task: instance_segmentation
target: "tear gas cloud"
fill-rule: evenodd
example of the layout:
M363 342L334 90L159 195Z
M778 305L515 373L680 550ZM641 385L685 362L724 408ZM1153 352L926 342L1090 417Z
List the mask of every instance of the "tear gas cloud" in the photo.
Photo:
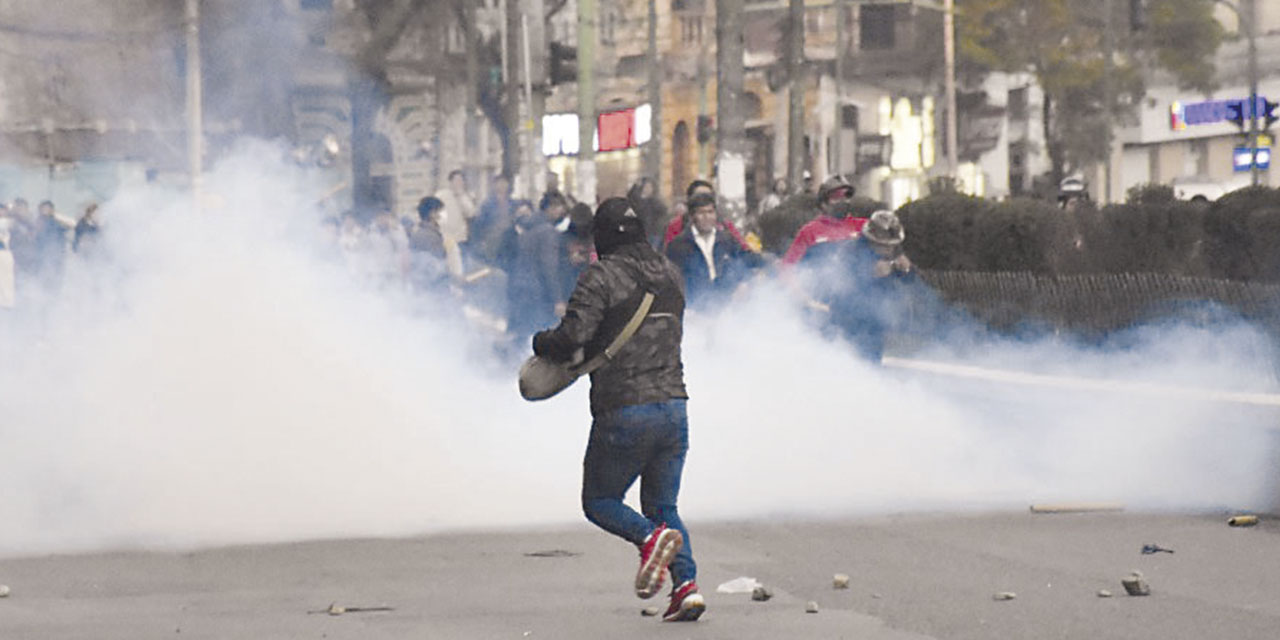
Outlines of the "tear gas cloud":
M405 535L445 529L552 525L579 522L578 481L589 421L585 380L547 403L525 404L514 389L515 363L493 356L491 336L444 310L457 303L374 291L323 257L315 199L324 188L282 161L283 148L250 140L218 164L205 181L216 204L194 213L183 195L139 184L103 205L105 260L70 264L61 301L39 315L16 313L4 327L4 367L0 367L1 451L0 552L8 554L123 546L187 546L324 537ZM918 509L1017 508L1038 499L1118 500L1140 508L1182 508L1254 504L1262 497L1270 410L1194 401L987 384L871 366L807 325L781 290L764 285L721 315L688 315L685 360L690 393L691 444L682 504L688 518L826 517ZM1233 390L1270 390L1265 337L1241 324L1208 328L1156 326L1116 354L1049 341L963 344L966 362L1064 374ZM939 344L929 358L957 357L957 344Z

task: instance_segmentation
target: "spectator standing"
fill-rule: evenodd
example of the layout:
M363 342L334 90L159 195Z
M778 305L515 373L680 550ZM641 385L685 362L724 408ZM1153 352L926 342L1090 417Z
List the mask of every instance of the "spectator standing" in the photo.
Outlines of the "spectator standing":
M38 285L47 294L52 294L60 287L64 270L68 247L67 228L57 217L54 204L46 199L39 204L34 230L35 271Z
M440 229L445 238L451 239L454 245L462 245L468 241L468 226L476 215L476 205L468 190L465 174L460 168L449 172L447 186L439 190L434 196L442 203L443 210L440 221Z
M408 239L410 254L410 283L417 290L428 290L447 280L448 270L445 264L449 253L446 248L446 239L441 229L441 219L446 215L443 209L443 203L436 197L426 197L420 201L417 208L419 219L414 225Z
M383 208L375 217L366 240L370 260L368 273L375 281L384 286L395 287L402 285L410 269L411 262L407 235L397 216L388 209Z
M77 222L74 231L72 250L78 254L89 255L95 251L95 245L99 242L100 225L97 215L99 207L97 203L91 203L86 208L85 212Z
M786 196L789 189L786 179L780 178L774 181L771 191L760 201L757 213L757 219L762 216L767 212L781 205Z
M668 212L666 207L657 196L657 188L655 182L647 177L642 177L628 191L627 200L640 218L642 223L648 232L651 245L657 247L661 238L657 235L657 231L664 228L667 223Z
M16 278L20 280L28 278L34 278L38 265L38 255L35 239L35 220L29 208L28 202L22 198L16 198L9 210L10 227L8 244L14 257Z
M14 257L9 247L12 235L13 219L8 208L0 203L0 315L14 308L16 303L16 281Z
M514 208L511 198L511 180L504 174L498 174L493 179L491 185L491 193L481 206L473 222L470 234L470 243L481 259L490 264L496 264L500 244L514 223Z
M846 241L856 238L867 219L853 217L848 205L855 194L855 188L843 176L833 175L825 181L819 191L817 216L799 230L790 247L784 255L782 260L784 264L793 265L803 260L815 246Z
M556 209L563 210L562 200L555 199L556 205L538 215L527 200L516 203L514 223L504 236L499 253L499 265L507 274L508 330L518 338L526 338L539 328L550 324L563 313L567 299L564 289L561 239L550 218Z
M691 224L667 246L666 255L681 270L686 286L686 295L690 305L709 303L726 298L743 279L748 270L762 266L764 261L759 255L744 249L721 228L718 211L714 197L707 194L697 194L690 199L688 205Z
M688 223L688 211L685 215L673 218L667 226L663 238L662 246L665 248L673 239L683 232ZM692 181L686 190L686 199L691 198L699 194L706 194L715 197L714 186L708 181L699 179ZM720 228L724 229L743 249L752 250L750 246L739 230L728 220L720 222Z
M592 231L593 213L588 205L579 202L573 206L568 215L569 225L564 237L565 269L565 291L572 291L581 272L597 257L594 250Z

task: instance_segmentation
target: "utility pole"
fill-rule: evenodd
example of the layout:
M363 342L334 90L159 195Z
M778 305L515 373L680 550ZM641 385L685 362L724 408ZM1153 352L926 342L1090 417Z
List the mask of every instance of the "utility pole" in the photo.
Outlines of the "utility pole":
M1260 185L1263 177L1257 163L1257 144L1259 135L1258 118L1259 114L1258 103L1258 92L1259 74L1257 58L1256 29L1256 0L1239 0L1235 3L1224 0L1215 0L1216 3L1226 7L1235 14L1239 28L1245 31L1248 47L1248 70L1249 94L1246 102L1249 114L1241 113L1241 117L1249 117L1249 123L1246 133L1247 147L1250 151L1251 165L1250 170L1252 186Z
M1113 107L1115 91L1113 81L1114 33L1113 27L1114 17L1113 0L1104 0L1104 41L1103 92L1105 132L1107 149L1104 167L1105 174L1104 179L1103 204L1111 204L1113 196L1112 174L1113 168Z
M1244 23L1247 29L1248 45L1249 105L1248 147L1251 152L1251 185L1256 186L1261 185L1261 172L1257 160L1257 150L1259 127L1258 91L1259 75L1257 53L1256 33L1257 27L1256 0L1244 0L1247 14Z
M478 51L479 41L475 25L475 4L463 1L461 5L463 14L462 21L466 50L467 101L464 137L465 155L463 164L465 173L472 185L484 184L479 175L479 161L480 155L479 134L481 123L479 107L479 93L480 73Z
M521 68L526 57L521 55L524 29L522 29L523 4L521 0L500 0L501 13L500 28L502 73L504 102L503 119L507 129L504 147L503 170L512 180L513 194L522 194L524 187L522 169L525 162L524 148L526 133L523 109L525 99L520 80L524 75Z
M844 81L843 60L847 50L846 15L847 9L846 0L836 0L835 4L836 24L836 48L834 60L834 73L836 98L835 103L835 134L832 140L831 153L835 160L834 165L836 174L845 174L843 159L843 95Z
M956 58L955 45L954 0L944 0L944 52L946 112L948 176L954 181L957 177L958 165L958 122L956 92L955 72Z
M804 103L805 83L803 62L804 54L804 0L790 0L789 4L786 65L789 85L788 92L788 181L793 191L798 190L802 187L805 156L807 152L804 142Z
M726 214L737 224L742 224L746 213L745 158L745 141L744 120L741 106L744 84L744 67L743 0L716 0L717 91L717 191Z
M593 139L597 117L595 105L594 67L597 15L597 0L578 0L578 35L577 42L579 145L575 187L577 199L594 208L596 201L596 177Z
M661 87L662 71L662 62L659 56L657 45L657 36L658 18L656 6L657 0L648 0L648 98L651 110L651 136L645 157L645 174L654 180L657 194L665 193L661 187L664 131L662 127L661 105L662 101Z
M548 68L545 12L543 0L525 0L525 10L521 15L524 67L524 97L526 108L522 130L527 135L524 143L525 156L524 180L530 200L539 198L546 188L546 164L541 145L542 130L541 122L545 109L545 89L548 79Z
M199 209L202 197L203 147L202 101L202 72L200 46L200 29L199 0L186 0L185 6L186 22L185 28L186 36L186 84L187 142L188 162L194 206Z

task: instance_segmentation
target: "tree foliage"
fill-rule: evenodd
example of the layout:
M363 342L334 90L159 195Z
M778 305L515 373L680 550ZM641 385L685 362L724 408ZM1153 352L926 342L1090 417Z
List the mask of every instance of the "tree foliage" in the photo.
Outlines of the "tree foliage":
M1206 91L1212 88L1214 75L1213 54L1223 40L1223 30L1212 16L1213 0L1148 0L1144 24L1136 29L1130 24L1127 0L958 0L957 32L960 62L969 74L994 71L1031 73L1045 93L1043 125L1056 182L1066 173L1105 158L1112 137L1107 118L1109 110L1115 118L1132 117L1145 91L1145 79L1151 66L1170 72L1181 86ZM1112 55L1110 75L1106 64L1106 8L1111 7Z

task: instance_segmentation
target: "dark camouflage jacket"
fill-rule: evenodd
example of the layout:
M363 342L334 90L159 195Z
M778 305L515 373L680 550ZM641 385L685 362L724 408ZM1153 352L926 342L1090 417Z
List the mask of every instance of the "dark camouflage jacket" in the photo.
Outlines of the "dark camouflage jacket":
M654 293L655 299L647 317L637 332L610 361L591 374L591 411L594 416L623 407L688 397L684 386L681 356L682 322L685 301L681 274L671 262L644 243L627 244L590 265L583 271L569 300L566 313L557 327L534 336L534 354L561 362L570 360L579 348L588 359L603 351L632 317L646 291Z

